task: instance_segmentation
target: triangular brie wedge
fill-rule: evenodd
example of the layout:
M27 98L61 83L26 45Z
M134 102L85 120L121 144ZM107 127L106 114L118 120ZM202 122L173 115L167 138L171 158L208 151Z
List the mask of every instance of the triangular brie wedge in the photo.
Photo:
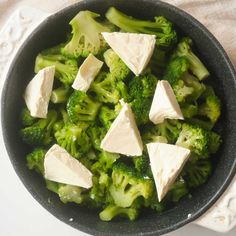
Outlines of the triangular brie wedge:
M156 41L155 36L156 35L141 34L133 33L129 33L115 32L111 33L103 32L102 34L105 40L108 44L119 56L135 75L140 75L147 65L153 53Z
M61 183L77 186L85 188L89 188L92 187L92 173L81 163L70 155L66 150L59 146L60 145L54 144L48 151L45 156L44 161L44 177L49 180Z
M149 156L151 165L151 168L156 186L159 201L161 201L167 193L170 187L174 182L180 173L190 154L190 150L185 148L170 144L160 143L148 143L147 146Z
M117 153L129 156L138 156L142 155L143 146L140 134L136 124L135 119L133 113L131 109L127 103L122 103L123 106L119 114L112 124L110 128L101 143L101 148L106 151L114 153Z
M177 101L174 93L168 81L163 80L158 82L153 99L151 107L149 114L149 119L155 124L163 123L164 119L179 119L183 120L184 118L179 105Z

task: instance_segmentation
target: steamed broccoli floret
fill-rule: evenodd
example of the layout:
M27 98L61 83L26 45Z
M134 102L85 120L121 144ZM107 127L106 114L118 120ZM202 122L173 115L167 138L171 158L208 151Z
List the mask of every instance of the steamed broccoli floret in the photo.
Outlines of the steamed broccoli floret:
M109 32L111 31L110 27L106 24L101 23L96 20L100 15L96 13L89 11L81 11L69 22L72 27L72 37L68 44L62 49L62 53L67 56L77 58L81 56L86 58L91 52L94 56L106 49L106 43L101 34L101 32Z
M144 200L144 206L147 207L148 207L154 210L159 213L163 212L167 209L167 205L165 199L164 199L160 202L158 201L157 192L158 191L154 190L151 196L148 198Z
M201 104L198 111L198 115L207 117L212 123L213 124L215 124L217 121L221 113L221 103L218 97L213 95L214 96L208 96L206 99L205 103Z
M186 73L182 76L181 80L182 79L187 87L193 88L193 92L189 95L187 99L195 102L204 92L206 88L204 84L199 82L199 80L194 76L188 73Z
M56 182L45 179L46 187L47 189L57 194L58 194L58 190L61 185L63 185L63 184Z
M110 204L112 205L108 205L102 212L100 212L99 216L101 220L106 221L111 221L114 217L119 216L128 218L131 222L132 221L136 219L138 215L138 211L137 209L132 207L128 208L123 208L116 205Z
M212 131L210 131L208 132L209 138L209 149L210 153L214 153L213 154L217 152L222 142L222 140L219 134L216 133Z
M185 37L178 43L176 53L177 56L185 56L187 59L189 63L189 68L192 73L200 80L202 80L208 77L209 75L209 73L207 69L200 60L193 52L191 48L193 43L191 39L189 37Z
M81 187L69 185L61 185L58 190L58 194L60 198L60 200L64 203L73 202L78 204L82 203L86 195L85 196L84 192L86 189L81 188Z
M95 172L99 173L102 172L106 172L112 168L112 166L116 161L116 160L120 158L120 155L115 153L110 153L105 151L101 151L101 152L98 156L98 161L94 163L94 165L92 167L92 171Z
M90 149L91 145L90 140L84 129L78 125L67 123L63 128L59 130L55 133L55 137L58 144L69 152L73 157L77 158L81 156L81 154L86 152Z
M97 150L101 151L101 147L100 147L102 139L105 137L107 131L104 127L100 127L96 125L92 125L88 128L87 132L93 147L94 148Z
M116 205L122 207L130 207L134 201L136 199L140 196L144 197L146 199L152 194L153 188L153 184L152 180L136 173L135 172L131 167L129 167L122 163L118 163L113 166L112 179L112 183L110 187L110 193Z
M141 125L145 124L149 122L149 112L151 107L152 101L152 99L148 98L136 98L138 99L134 99L131 103L128 104L130 105L135 117L135 119L137 123L137 125Z
M167 68L166 68L162 79L165 80L166 80L172 85L178 81L182 76L182 75L188 71L189 65L187 58L183 56L179 56L181 57L176 57L174 58L168 63Z
M78 72L78 66L76 61L71 59L67 59L60 55L45 55L39 54L36 59L35 66L35 73L38 73L38 71L46 67L51 66L55 66L55 77L59 79L63 84L67 85L71 85L76 77L76 76Z
M41 174L45 173L44 172L44 159L46 152L46 150L41 148L35 148L33 151L26 156L27 163L27 167L31 170L33 169L37 172Z
M197 115L198 111L198 107L197 104L191 104L183 103L185 104L180 104L180 106L182 113L185 119L186 118L191 118L196 115Z
M125 84L121 81L117 81L117 79L110 73L101 72L98 76L95 81L91 84L90 91L94 93L97 100L101 102L115 104L122 98L123 98L124 93L126 96L127 92L127 89Z
M109 68L111 74L119 80L125 80L128 75L130 74L130 70L129 69L126 65L120 58L112 49L109 49L103 54L105 62Z
M26 108L23 108L20 115L20 119L23 126L30 126L38 119L34 117L33 118L30 114L30 111Z
M164 143L167 139L168 143L175 143L178 137L181 130L181 124L179 121L175 120L166 120L162 123L157 125L151 125L149 128L148 126L142 137L145 141L146 142L149 140L159 140L161 135L162 138L161 139Z
M149 73L142 75L132 78L128 86L129 92L131 99L141 99L153 97L156 87L158 81L156 77L150 73Z
M162 16L158 16L154 18L155 20L154 22L142 20L139 20L132 17L126 15L115 8L111 7L106 13L106 17L110 22L119 27L122 31L134 33L141 33L154 35L156 36L157 44L161 46L168 47L172 46L177 40L177 36L172 24L172 23Z
M56 111L54 110L49 110L47 116L47 118L43 119L37 119L35 123L34 123L30 126L24 128L20 130L20 135L24 143L31 145L47 145L51 143L53 139L52 132L54 124L56 121L58 116Z
M107 203L105 202L109 202L109 195L106 193L109 191L108 189L110 182L110 178L107 173L101 172L100 171L99 176L93 176L93 185L90 191L89 195L92 200L95 201L97 206L103 206Z
M51 99L51 102L56 104L60 103L64 103L68 100L70 89L70 87L68 86L62 86L53 90L52 91L50 101Z
M133 160L135 168L137 172L142 174L146 174L148 168L150 164L149 159L147 156L144 155L142 156L133 157Z
M194 89L195 88L186 86L183 80L179 80L173 84L172 87L174 93L176 97L177 101L181 103L186 101L186 97L187 98L193 94L194 93Z
M118 115L120 111L122 106L121 105L119 102L115 107L116 108L112 109L106 106L102 106L101 108L98 116L100 121L106 129L109 129L112 123Z
M101 104L98 102L93 101L87 94L81 91L74 91L72 95L69 98L67 104L67 112L71 121L71 122L76 123L79 121L91 121L95 120L97 114Z
M170 188L168 192L167 197L171 202L175 202L175 203L179 201L182 197L186 196L189 192L189 191L185 182L182 178L181 179L176 181Z
M187 119L187 122L193 125L199 126L200 127L206 130L210 130L209 131L213 128L214 124L213 125L211 121L202 120L198 118L193 117L189 119Z
M168 140L163 136L159 136L158 134L157 127L152 126L147 128L146 132L143 133L142 138L142 139L145 144L150 143L157 142L164 143L168 143Z
M185 166L183 172L183 177L189 187L194 188L199 186L205 183L211 174L212 172L212 164L210 160L208 159L200 159L194 162L189 161Z
M188 124L183 124L182 127L182 129L180 133L177 141L176 144L177 145L190 149L190 150L203 158L208 157L209 153L209 137L207 131L199 127Z

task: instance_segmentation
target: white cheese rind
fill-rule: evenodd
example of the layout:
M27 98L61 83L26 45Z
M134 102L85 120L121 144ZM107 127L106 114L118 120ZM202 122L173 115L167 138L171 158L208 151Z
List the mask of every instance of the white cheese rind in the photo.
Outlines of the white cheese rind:
M174 93L168 81L163 80L158 82L153 99L151 107L149 114L149 119L155 124L163 123L164 119L179 119L183 120L184 118L179 105L177 101Z
M170 187L174 182L180 173L188 158L191 150L174 145L162 143L147 143L147 148L151 164L151 168L156 186L159 201L161 201L167 193Z
M156 39L155 35L141 34L133 33L129 33L115 32L111 33L103 32L102 34L105 40L108 44L119 56L135 75L137 75L141 74L149 62L152 55L155 47Z
M75 90L79 90L85 92L88 90L91 84L100 70L103 64L103 62L97 59L93 54L89 54L89 55L84 61L80 67L76 77L72 85L72 86Z
M136 124L135 119L133 113L131 109L127 103L121 102L123 107L122 108L119 114L112 124L110 128L101 143L101 148L106 151L114 153L117 153L129 156L138 156L142 155L143 146L140 134Z
M60 145L54 144L48 151L45 156L44 161L44 177L49 180L57 182L66 184L73 185L85 188L91 188L93 184L92 181L92 173L82 164L77 160L70 155L66 150L59 146Z
M55 66L51 66L43 69L39 71L29 83L26 88L24 95L24 99L27 107L29 109L30 113L31 116L41 118L45 118L47 117L48 107L49 102L52 91L54 78L55 70Z

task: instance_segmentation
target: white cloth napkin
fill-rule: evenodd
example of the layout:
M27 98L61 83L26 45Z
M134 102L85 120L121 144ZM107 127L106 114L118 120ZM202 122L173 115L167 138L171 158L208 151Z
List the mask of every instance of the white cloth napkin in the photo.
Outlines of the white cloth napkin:
M178 7L190 14L198 20L207 27L210 32L215 36L224 48L236 68L236 0L162 0L165 2L169 3Z

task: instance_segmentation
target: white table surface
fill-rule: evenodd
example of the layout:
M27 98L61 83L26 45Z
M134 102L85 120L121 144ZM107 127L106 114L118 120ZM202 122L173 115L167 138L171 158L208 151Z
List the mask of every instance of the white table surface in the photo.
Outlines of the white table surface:
M87 235L75 229L58 220L43 208L39 204L27 191L15 173L4 148L2 142L0 142L1 157L0 158L0 232L0 236L28 236L35 235L33 236L52 235L63 236L68 235L70 236ZM11 12L20 5L28 5L48 11L55 11L64 6L79 0L49 0L51 1L43 0L0 0L0 28ZM197 236L220 236L222 234L194 225L190 224L174 232L167 234L170 236L182 236L186 235ZM230 232L223 235L227 236L236 236L236 228Z

